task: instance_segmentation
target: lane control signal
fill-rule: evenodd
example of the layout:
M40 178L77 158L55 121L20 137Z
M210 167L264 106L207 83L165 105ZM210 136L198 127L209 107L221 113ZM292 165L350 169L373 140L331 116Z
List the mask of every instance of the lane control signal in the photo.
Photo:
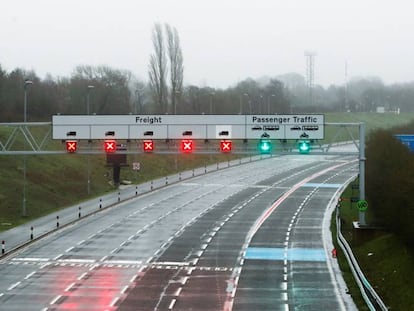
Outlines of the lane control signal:
M154 141L152 140L143 140L143 151L146 152L153 152L154 150Z
M258 144L258 148L260 153L265 154L271 153L272 149L272 144L271 140L267 139L260 139L259 143Z
M304 154L306 154L310 152L311 146L310 141L308 140L300 140L298 144L299 153Z
M221 140L220 143L220 148L221 152L226 153L231 152L232 148L232 141L230 140Z
M104 149L106 153L114 153L116 150L116 140L105 140L104 143Z
M182 139L181 142L180 146L181 152L186 153L192 153L194 148L194 145L193 140L187 139Z
M78 142L75 140L66 140L65 145L66 143L66 151L69 153L74 153L76 152L78 147L77 146Z

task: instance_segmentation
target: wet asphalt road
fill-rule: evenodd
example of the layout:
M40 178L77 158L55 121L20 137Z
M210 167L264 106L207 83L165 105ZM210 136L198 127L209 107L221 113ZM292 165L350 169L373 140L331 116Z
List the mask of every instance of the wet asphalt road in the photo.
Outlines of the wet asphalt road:
M327 207L342 185L356 174L357 162L350 158L308 155L304 157L294 156L277 157L215 172L166 187L125 202L89 217L44 238L0 261L0 310L324 310L350 310L351 306L343 298L328 259L330 250L323 243L323 221Z

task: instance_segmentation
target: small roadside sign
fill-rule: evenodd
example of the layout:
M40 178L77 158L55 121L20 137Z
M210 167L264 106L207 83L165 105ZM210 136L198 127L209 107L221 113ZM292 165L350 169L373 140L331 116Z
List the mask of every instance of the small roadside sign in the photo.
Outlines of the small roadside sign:
M133 162L132 165L132 169L136 171L139 171L140 169L140 162Z
M365 200L360 200L357 202L357 206L358 210L362 212L367 210L368 208L368 202Z

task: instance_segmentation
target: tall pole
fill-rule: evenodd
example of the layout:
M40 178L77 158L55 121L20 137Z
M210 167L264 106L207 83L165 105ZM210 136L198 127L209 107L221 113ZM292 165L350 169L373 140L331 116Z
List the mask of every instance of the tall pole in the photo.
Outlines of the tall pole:
M27 185L26 177L27 173L26 174L27 169L26 156L24 153L23 164L23 194L22 211L22 215L23 217L27 217L26 195ZM25 80L24 87L24 120L25 125L24 127L26 131L27 113L27 89L28 85L32 85L33 81L29 80ZM26 147L26 142L24 137L24 150Z
M359 128L360 137L359 138L360 143L359 144L359 186L360 200L365 200L365 160L366 162L365 153L365 123L361 122ZM359 214L359 225L361 226L365 226L366 224L365 215L365 211L360 211Z
M89 196L91 185L90 187L91 182L90 177L91 174L90 169L90 154L88 154L87 157L87 193ZM88 85L87 88L87 115L90 115L90 90L91 90L95 87L92 85ZM92 143L88 142L90 148L91 148L91 144Z
M88 85L87 88L87 115L90 115L90 90L94 88L94 86L92 85Z

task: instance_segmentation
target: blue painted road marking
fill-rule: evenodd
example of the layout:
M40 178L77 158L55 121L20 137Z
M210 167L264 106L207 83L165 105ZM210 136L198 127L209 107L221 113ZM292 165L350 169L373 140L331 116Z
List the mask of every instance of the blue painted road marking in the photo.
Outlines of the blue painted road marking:
M291 248L287 250L287 260L292 261L327 261L325 250L323 249L299 248ZM263 248L249 247L246 251L245 259L268 260L285 260L285 249L281 248Z

